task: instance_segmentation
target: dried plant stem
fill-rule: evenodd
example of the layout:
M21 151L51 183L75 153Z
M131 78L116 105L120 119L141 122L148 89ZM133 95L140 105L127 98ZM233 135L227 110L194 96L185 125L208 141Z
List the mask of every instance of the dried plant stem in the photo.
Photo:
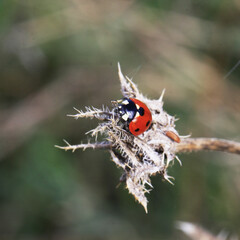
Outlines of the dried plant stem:
M186 139L182 139L180 143L176 144L176 152L179 153L185 152L200 151L205 150L216 151L220 151L237 154L240 154L240 143L238 142L215 138L190 138ZM55 146L57 147L66 150L70 150L74 151L77 149L84 149L88 148L99 149L108 149L112 148L111 143L106 142L92 143L74 145L70 145L67 141L64 142L68 145L64 147L60 146Z
M206 150L217 151L221 151L231 153L240 154L240 143L238 142L215 138L187 138L189 139L184 139L176 146L176 150L178 153L183 152L188 152Z
M68 145L66 146L60 146L56 145L54 146L60 149L62 149L66 151L71 150L73 152L78 149L82 149L84 150L88 148L97 149L110 149L111 147L111 143L107 142L103 142L91 143L81 144L73 145L69 144L65 139L64 142Z

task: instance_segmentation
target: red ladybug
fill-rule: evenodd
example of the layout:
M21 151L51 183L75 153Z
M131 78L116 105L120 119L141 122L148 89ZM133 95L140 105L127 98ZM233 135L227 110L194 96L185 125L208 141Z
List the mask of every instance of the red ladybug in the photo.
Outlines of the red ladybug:
M118 106L117 110L119 114L121 119L125 124L126 128L135 136L139 135L146 131L150 126L152 122L152 116L150 111L146 105L144 103L137 99L131 98L125 98L119 101L118 102Z

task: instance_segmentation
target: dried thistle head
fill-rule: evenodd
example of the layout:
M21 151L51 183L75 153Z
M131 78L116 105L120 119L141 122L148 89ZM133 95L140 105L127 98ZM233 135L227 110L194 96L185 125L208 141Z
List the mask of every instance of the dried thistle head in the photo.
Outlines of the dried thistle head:
M166 113L163 109L163 101L164 89L158 100L150 100L140 93L136 85L128 77L124 77L121 71L120 65L118 63L118 72L120 80L123 97L128 99L131 98L137 99L146 104L152 115L152 123L150 128L138 136L135 136L129 132L127 128L123 125L119 115L118 107L115 100L111 110L103 107L102 109L93 108L86 108L86 112L75 109L78 113L70 116L76 118L96 118L102 120L97 127L87 133L96 138L96 143L91 143L75 145L71 145L66 142L68 146L62 147L58 147L65 150L70 150L74 151L79 148L103 148L108 149L115 164L123 169L123 173L119 181L126 181L126 187L135 198L144 208L147 213L147 199L144 193L149 193L153 187L151 184L151 175L160 174L169 182L172 177L168 175L167 170L170 164L175 158L181 163L175 154L175 146L181 140L175 128L175 118ZM97 142L98 134L105 136L105 142Z

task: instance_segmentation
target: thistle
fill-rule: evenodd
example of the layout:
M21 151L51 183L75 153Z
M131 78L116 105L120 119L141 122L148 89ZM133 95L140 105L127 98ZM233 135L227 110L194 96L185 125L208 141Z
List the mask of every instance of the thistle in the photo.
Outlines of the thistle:
M118 64L118 72L120 80L122 94L124 98L132 98L137 99L146 104L152 115L152 122L151 126L148 130L137 136L135 136L125 129L121 123L117 109L117 102L112 100L113 108L109 109L104 107L101 109L87 107L85 111L81 111L75 108L77 113L73 115L67 115L76 119L81 118L96 118L101 121L97 127L86 133L95 139L95 143L91 143L72 145L65 141L68 146L55 146L62 149L75 151L76 149L97 148L108 149L112 159L117 166L123 169L123 173L119 180L126 183L126 188L144 208L147 214L147 202L146 193L149 193L153 187L150 178L152 175L161 174L163 178L172 184L173 177L169 176L167 172L168 168L175 158L181 163L179 159L175 154L177 145L181 139L175 129L175 123L176 119L168 114L163 109L163 97L165 90L163 90L159 99L151 100L140 93L135 83L127 77L124 77L121 71L120 64ZM97 142L98 135L102 135L106 141L101 142Z

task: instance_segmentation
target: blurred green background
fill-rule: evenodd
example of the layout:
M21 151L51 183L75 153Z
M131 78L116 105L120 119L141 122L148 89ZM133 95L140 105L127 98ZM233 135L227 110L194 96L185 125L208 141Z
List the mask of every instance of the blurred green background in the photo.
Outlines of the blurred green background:
M182 168L177 162L170 170L170 174L175 177L175 185L164 182L159 175L152 178L154 188L149 197L149 213L146 215L142 206L138 204L122 185L116 189L121 172L110 160L108 152L97 150L66 152L54 148L54 144L63 145L62 138L73 144L87 141L86 132L97 125L97 121L82 119L77 121L65 115L74 113L73 106L83 110L87 106L101 107L103 104L111 107L111 100L121 98L117 70L117 61L121 63L123 73L133 78L143 93L151 98L158 98L165 87L164 108L169 114L178 116L177 129L181 135L192 134L193 137L217 137L240 141L240 67L236 65L240 59L240 2L236 0L212 0L206 1L172 0L123 0L119 1L103 0L77 0L29 1L0 0L0 185L0 239L56 239L60 240L97 239L187 239L175 226L176 221L187 221L197 223L216 235L222 230L240 237L240 157L232 154L211 152L181 154Z

